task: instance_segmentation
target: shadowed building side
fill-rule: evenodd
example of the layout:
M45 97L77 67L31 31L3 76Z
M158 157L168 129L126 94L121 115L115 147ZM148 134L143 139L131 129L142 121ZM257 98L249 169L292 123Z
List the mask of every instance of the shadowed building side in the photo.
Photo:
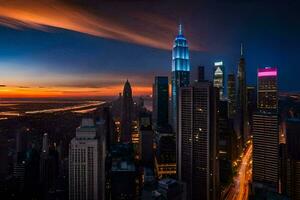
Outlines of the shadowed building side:
M247 101L247 94L246 75L246 64L245 59L243 53L243 46L241 43L241 55L238 66L238 73L237 77L238 81L237 100L237 113L239 114L240 126L240 133L243 145L246 141L248 137L248 120Z

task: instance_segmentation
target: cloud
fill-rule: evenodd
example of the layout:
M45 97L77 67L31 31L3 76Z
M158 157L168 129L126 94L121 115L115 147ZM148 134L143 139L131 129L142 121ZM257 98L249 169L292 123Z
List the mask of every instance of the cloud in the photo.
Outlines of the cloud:
M0 85L0 87L6 87L6 85L2 85L4 84Z
M18 88L22 88L20 89L24 88L23 89L31 88L27 86L18 86Z
M0 25L16 29L29 28L45 31L49 31L49 27L59 28L78 32L104 38L112 39L165 50L170 50L173 38L173 33L176 33L176 28L177 26L175 21L160 15L150 14L146 12L142 13L132 12L129 11L125 12L124 9L116 7L114 12L107 14L107 11L98 7L96 11L60 1L56 0L25 0L27 1L20 0L8 1L0 0ZM191 48L195 50L204 50L204 47L192 45ZM112 11L113 8L107 9ZM112 15L120 15L119 17ZM134 28L138 26L138 30Z

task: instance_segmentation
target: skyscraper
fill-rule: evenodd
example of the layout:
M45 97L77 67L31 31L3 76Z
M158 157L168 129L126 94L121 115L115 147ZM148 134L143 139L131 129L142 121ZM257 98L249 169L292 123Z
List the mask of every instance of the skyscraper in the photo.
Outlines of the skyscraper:
M219 157L220 167L219 165L220 173L220 183L224 186L226 186L231 179L232 175L233 177L232 170L232 163L236 158L237 151L236 142L236 135L234 131L234 124L233 119L229 118L228 109L229 111L228 101L223 99L219 101L218 116L217 122L218 136L219 141L218 143Z
M131 86L128 80L127 80L124 86L123 92L122 107L122 112L121 131L121 141L124 142L131 142L132 121L133 119L133 102Z
M278 100L277 99L277 68L271 68L267 67L269 68L262 68L258 69L258 94L257 103L258 109L277 109Z
M152 115L153 122L155 127L163 127L168 125L168 114L169 96L169 92L168 77L162 76L157 76L154 81L153 88L153 117Z
M246 66L245 59L243 55L243 46L241 43L241 55L238 66L238 76L237 74L238 80L237 100L237 113L239 114L240 126L240 134L242 138L242 142L245 143L248 138L248 126L247 97L246 75Z
M288 195L291 199L296 200L300 199L300 189L299 191L300 183L300 151L299 147L300 143L300 137L299 133L300 127L300 119L298 118L295 118L287 120L286 125L287 147L287 161L286 159L287 167L287 173L286 191Z
M278 124L278 118L276 113L268 113L258 112L253 115L253 179L254 193L259 190L264 191L271 191L275 192L278 190L279 172L279 147Z
M188 44L186 39L183 34L183 32L182 25L179 25L179 31L177 37L176 37L173 45L172 60L172 105L171 109L172 117L172 121L171 119L173 129L175 133L177 133L178 125L178 98L179 88L184 86L188 86L190 82L190 66L189 55Z
M91 199L94 200L101 199L100 196L102 191L100 191L99 176L100 175L99 168L99 162L100 158L99 149L99 143L96 137L96 128L92 119L83 119L80 127L76 129L76 137L72 139L70 144L69 151L69 200L76 200L78 199L83 200L87 200Z
M177 160L178 166L177 170L179 180L185 182L187 185L187 195L189 200L218 199L218 158L217 147L216 112L216 99L218 95L210 82L200 82L195 84L192 86L180 88L179 107L179 120L178 143L178 156Z
M229 105L228 113L230 118L234 118L234 117L236 113L236 83L235 76L232 72L232 74L228 74L227 82L228 96L228 107Z
M272 91L276 96L272 97L276 102L272 101L272 105L276 105L271 108L267 106L261 107L258 104L258 111L253 116L253 121L252 125L253 129L253 189L254 193L260 190L265 191L270 191L274 192L278 191L279 185L279 133L278 124L277 101L277 88L276 91ZM258 70L258 103L262 99L268 99L268 93L263 93L264 95L260 94L262 88L272 88L271 84L272 85L277 85L277 77L275 79L276 81L269 81L261 80L262 78L270 75L273 76L277 76L277 71L270 74L269 71L266 74L265 71Z
M224 98L225 82L225 75L224 66L222 61L218 62L215 62L214 65L214 77L213 79L214 83L214 87L217 87L219 89L220 95L219 95L221 100L222 99Z

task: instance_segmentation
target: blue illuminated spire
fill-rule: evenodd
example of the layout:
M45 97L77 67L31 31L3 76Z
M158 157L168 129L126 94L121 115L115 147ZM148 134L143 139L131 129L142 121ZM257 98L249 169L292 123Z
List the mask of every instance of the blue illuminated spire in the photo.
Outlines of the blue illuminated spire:
M178 35L183 35L183 29L182 24L179 24Z
M178 128L178 106L179 88L182 87L188 86L190 81L190 68L189 51L187 41L185 37L184 37L182 24L180 23L178 27L178 34L175 39L173 44L172 59L172 104L171 109L172 117L171 115L172 121L172 125L173 129L177 134Z
M183 28L182 24L179 24L178 30L178 34L174 41L173 47L172 66L172 71L190 71L189 53L187 41L183 34Z

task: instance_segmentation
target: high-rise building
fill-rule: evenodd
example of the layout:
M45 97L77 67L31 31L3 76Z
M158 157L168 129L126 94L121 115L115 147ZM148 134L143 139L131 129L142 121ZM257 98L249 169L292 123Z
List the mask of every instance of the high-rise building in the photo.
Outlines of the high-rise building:
M70 144L69 151L69 200L78 200L76 199L84 200L93 199L91 200L101 199L101 194L105 193L101 190L99 180L100 173L99 168L99 162L100 158L99 149L100 147L98 139L96 137L96 127L92 119L83 119L80 127L76 129L76 137L72 139Z
M205 80L205 67L203 66L198 66L197 71L197 81L200 82Z
M279 191L279 132L278 123L277 102L272 104L277 106L270 108L269 106L265 107L258 106L258 112L254 113L253 116L252 128L253 134L253 187L254 195L258 191L268 191L275 192ZM270 88L273 86L267 86L267 84L273 85L273 84L277 85L277 79L275 77L276 83L272 81L267 83L261 80L262 77L269 76L269 72L262 71L258 70L258 93L260 92L261 88ZM259 103L260 99L269 99L260 94L258 94L257 97ZM276 97L273 97L277 101L277 88L275 92ZM277 70L275 75L273 71L271 76L277 76ZM264 95L268 96L268 93L264 93Z
M228 113L230 118L234 118L234 117L236 113L236 83L235 76L232 72L232 74L228 74L227 82L228 96L228 104L229 108Z
M178 102L179 88L184 86L188 86L190 82L190 66L189 53L188 44L186 39L183 34L183 32L182 25L179 25L179 31L177 37L176 37L173 45L172 60L172 94L171 117L172 117L171 121L174 132L177 133L178 125Z
M121 141L124 142L131 142L132 121L133 119L133 102L131 86L128 80L127 80L124 86L123 93L122 106L122 110L121 129Z
M278 190L279 172L279 147L278 124L278 118L277 113L268 113L258 112L253 115L253 179L254 193L259 190L264 191L271 191L275 192Z
M233 119L229 118L228 113L228 101L226 100L221 100L220 102L219 100L218 117L218 121L217 125L219 137L218 150L219 150L220 174L220 183L225 187L229 180L230 181L233 176L232 171L232 162L236 159L237 151L236 142L237 138L235 133L234 130L234 126Z
M218 178L219 168L218 170L217 135L216 121L217 105L216 103L218 94L217 93L210 82L200 82L195 84L192 86L180 88L179 107L179 122L178 143L177 172L179 180L185 182L187 185L187 195L188 199L196 200L213 199L218 199L218 186L219 182Z
M243 53L243 46L241 43L241 55L238 66L238 76L237 74L238 81L237 100L237 113L239 114L240 126L240 133L242 140L244 144L248 138L248 121L247 102L247 95L246 76L246 66L245 59Z
M298 118L294 118L286 121L286 133L287 141L286 139L287 151L287 158L286 162L287 166L286 173L286 183L284 183L286 188L286 192L289 197L294 200L299 200L300 198L300 189L299 191L300 183L300 148L299 150L300 142L300 137L299 133L300 127L300 119Z
M154 81L153 88L153 115L152 117L154 126L157 127L163 127L168 125L168 116L169 112L168 108L169 102L169 90L168 77L166 76L156 76Z
M224 98L225 84L225 71L224 66L222 61L218 62L215 62L214 65L214 77L213 79L214 83L214 87L218 88L219 90L220 95L219 95L221 100L222 99Z
M277 109L278 104L277 95L277 68L272 68L266 67L268 68L262 68L258 69L258 84L257 105L258 109L265 109L263 110L270 109Z

